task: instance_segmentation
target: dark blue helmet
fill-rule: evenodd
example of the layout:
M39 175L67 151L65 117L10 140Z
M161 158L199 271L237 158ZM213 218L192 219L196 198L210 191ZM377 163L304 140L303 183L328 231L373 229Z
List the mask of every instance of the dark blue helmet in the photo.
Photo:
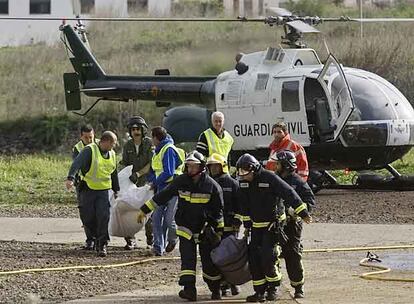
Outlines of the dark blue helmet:
M238 160L236 164L237 172L238 175L241 176L249 174L251 172L257 172L260 168L261 166L258 160L253 156L247 153L241 156Z
M271 160L273 160L281 163L283 169L289 171L289 172L293 172L297 169L296 158L294 153L288 150L282 150L278 152L277 152L271 156Z

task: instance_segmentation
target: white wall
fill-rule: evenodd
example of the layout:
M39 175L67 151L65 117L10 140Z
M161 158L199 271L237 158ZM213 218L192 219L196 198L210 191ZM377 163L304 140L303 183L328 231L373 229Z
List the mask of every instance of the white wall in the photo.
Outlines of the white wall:
M43 42L51 44L59 40L60 35L59 26L62 21L30 21L0 20L0 27L1 31L0 38L0 46L15 46ZM9 0L9 17L75 17L73 9L72 0L51 0L51 14L43 15L29 15L30 0ZM98 15L113 16L127 16L127 0L95 0L95 10Z
M150 16L159 17L166 17L170 16L171 12L171 0L148 0L148 12Z

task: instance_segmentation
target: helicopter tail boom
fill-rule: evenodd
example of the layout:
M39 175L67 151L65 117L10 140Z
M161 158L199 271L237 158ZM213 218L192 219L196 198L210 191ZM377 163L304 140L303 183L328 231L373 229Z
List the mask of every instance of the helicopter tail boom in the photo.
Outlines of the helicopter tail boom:
M105 73L96 60L89 49L85 45L82 41L78 36L74 29L69 25L63 25L59 28L63 33L66 39L64 42L68 50L71 54L70 60L73 67L76 72L79 76L79 81L83 86L87 80L101 79L105 77Z

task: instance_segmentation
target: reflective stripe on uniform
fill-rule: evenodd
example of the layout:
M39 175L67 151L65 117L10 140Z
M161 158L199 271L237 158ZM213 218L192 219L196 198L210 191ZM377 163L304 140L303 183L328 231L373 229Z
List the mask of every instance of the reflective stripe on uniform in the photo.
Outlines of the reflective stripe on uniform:
M196 271L194 270L181 270L180 274L180 278L182 276L189 275L196 276Z
M296 282L291 280L290 282L291 286L296 287L296 286L300 286L304 284L304 278L300 281Z
M233 232L234 231L234 227L232 226L225 226L224 228L224 232Z
M304 203L303 202L300 206L295 209L295 213L298 214L304 210L308 209L307 208L307 205Z
M279 218L279 222L285 221L286 219L286 214L284 213L280 215Z
M261 279L263 280L253 280L253 286L258 286L266 284L267 280L266 282L266 279Z
M186 201L190 203L195 203L204 204L209 202L210 200L211 195L210 194L202 193L192 193L188 191L178 191L179 193L179 197Z
M191 240L193 234L191 230L183 226L177 226L176 230L176 234L179 236L186 238L187 240Z
M242 221L243 221L243 216L239 214L235 214L234 217L234 218L239 220Z
M269 226L270 222L253 222L252 225L253 228L265 228Z
M281 280L282 278L282 273L279 273L281 272L277 270L277 267L276 270L276 276L274 277L270 277L266 276L266 281L269 282L277 282Z
M221 280L222 276L220 275L215 276L211 276L203 272L202 275L205 278L212 281L216 281Z
M159 206L151 199L149 200L144 204L148 207L148 210L149 208L152 212L153 211Z
M251 220L250 216L241 216L242 221L251 221Z

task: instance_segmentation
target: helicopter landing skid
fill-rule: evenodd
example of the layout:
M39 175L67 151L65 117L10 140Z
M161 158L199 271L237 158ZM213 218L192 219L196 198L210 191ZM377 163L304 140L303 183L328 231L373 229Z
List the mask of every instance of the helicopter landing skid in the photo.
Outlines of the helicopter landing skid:
M395 169L391 165L387 165L386 169L393 175L391 176L387 176L371 173L358 174L354 178L351 184L340 184L328 171L319 171L319 184L311 183L310 184L315 193L322 189L333 189L356 190L392 191L414 191L414 175L402 175Z

